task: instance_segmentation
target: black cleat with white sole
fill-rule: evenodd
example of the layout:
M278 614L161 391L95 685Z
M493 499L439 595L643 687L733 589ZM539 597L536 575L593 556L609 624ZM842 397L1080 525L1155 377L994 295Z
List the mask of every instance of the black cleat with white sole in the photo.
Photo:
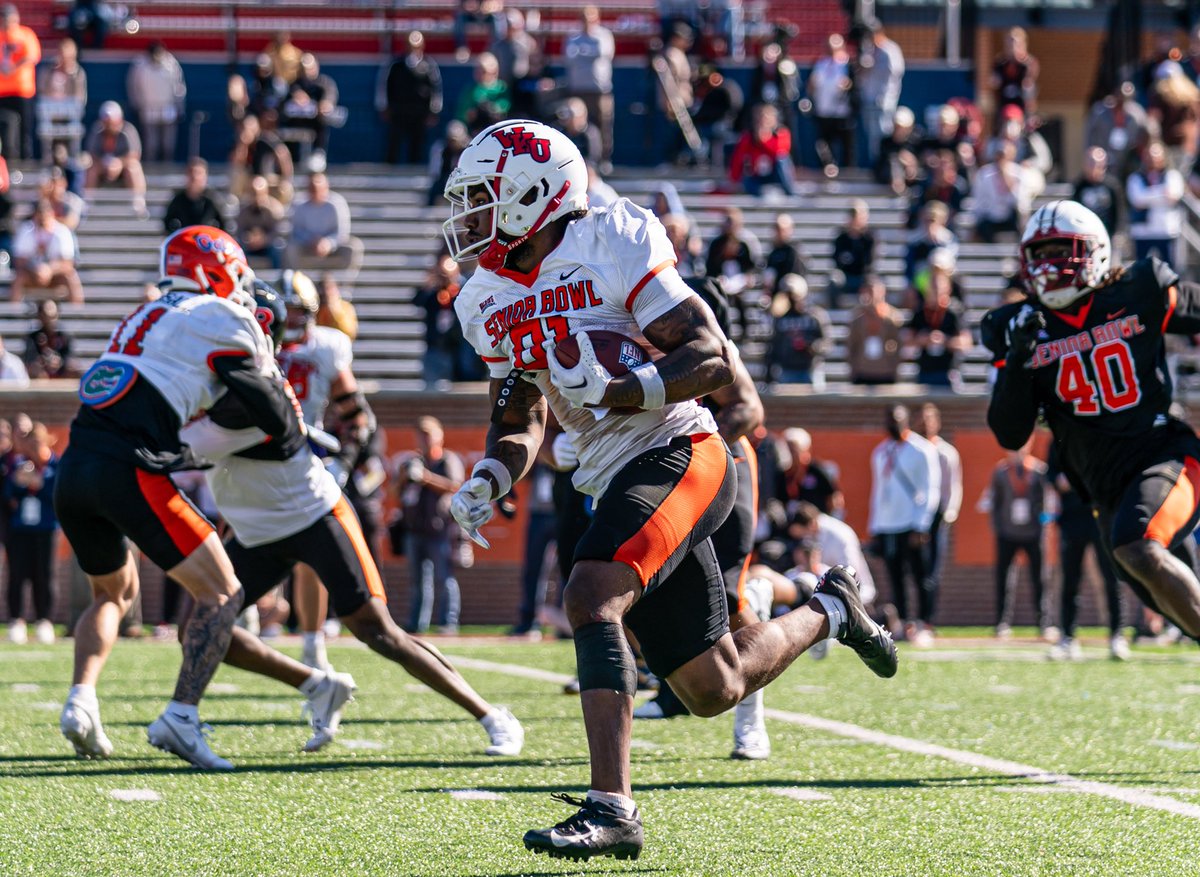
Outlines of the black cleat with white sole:
M843 602L847 611L847 619L838 641L854 650L867 667L880 677L889 678L896 674L898 667L898 655L890 633L871 619L866 611L860 595L858 581L853 570L844 566L834 566L827 571L818 584L815 593L835 596Z
M612 856L620 860L635 860L639 857L643 843L643 829L640 816L636 810L631 818L623 817L605 803L573 797L567 794L553 793L552 797L579 809L575 814L551 828L530 830L524 836L524 846L536 853L545 852L551 857L583 861L595 856Z

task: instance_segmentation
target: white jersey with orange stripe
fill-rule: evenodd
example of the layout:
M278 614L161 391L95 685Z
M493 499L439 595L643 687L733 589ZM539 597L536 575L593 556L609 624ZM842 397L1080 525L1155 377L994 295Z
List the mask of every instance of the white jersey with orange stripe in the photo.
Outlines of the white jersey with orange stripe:
M331 387L338 374L351 368L353 360L351 339L339 329L322 326L313 326L301 342L283 346L278 355L280 366L301 405L305 422L312 425L321 426L330 397Z
M220 427L204 416L180 430L181 439L214 465L205 472L206 481L221 515L229 524L239 542L249 548L281 540L305 529L332 511L342 495L335 479L306 445L285 461L258 460L235 456L236 451L256 446L266 439L266 434L255 428L232 430Z
M275 366L270 347L252 312L245 307L213 295L172 290L154 301L143 304L122 321L112 333L108 349L99 356L101 361L126 364L151 383L171 407L182 423L186 423L200 410L210 408L227 391L213 367L214 358L223 355L250 356L264 374L274 373Z
M504 378L516 367L540 389L577 451L580 465L573 482L580 491L599 498L613 475L634 456L681 435L717 432L711 413L692 400L633 415L607 414L599 418L591 410L573 407L551 383L542 345L548 339L560 340L584 330L612 330L639 342L656 360L664 355L645 339L643 328L695 294L676 272L673 248L660 221L651 213L622 198L609 207L590 210L586 216L570 223L562 241L531 274L525 275L502 268L494 273L477 269L457 297L454 305L466 339L486 362L492 378Z

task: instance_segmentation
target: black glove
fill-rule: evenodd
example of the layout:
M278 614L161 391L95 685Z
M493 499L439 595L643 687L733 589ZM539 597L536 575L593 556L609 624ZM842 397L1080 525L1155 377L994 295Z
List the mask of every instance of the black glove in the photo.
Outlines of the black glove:
M1047 328L1044 313L1039 309L1027 304L1010 320L1007 330L1008 348L1006 363L1008 367L1021 367L1033 356L1037 346L1039 334Z

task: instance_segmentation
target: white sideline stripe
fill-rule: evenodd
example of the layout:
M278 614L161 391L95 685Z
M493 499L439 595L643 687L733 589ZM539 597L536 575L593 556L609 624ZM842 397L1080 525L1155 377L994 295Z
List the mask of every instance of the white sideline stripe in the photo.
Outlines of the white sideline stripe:
M20 693L33 693L39 691L41 686L36 683L13 683L12 688L13 692Z
M384 744L378 741L359 739L339 739L337 742L342 746L354 750L363 750L378 751L384 749Z
M832 800L831 796L825 793L809 789L801 788L774 788L769 791L779 796L802 802L828 801Z
M125 802L154 802L162 800L161 794L156 791L148 789L114 789L109 792L110 796L117 800Z
M489 801L502 800L503 796L500 794L492 791L475 789L460 789L456 790L448 790L449 795L452 799L459 800L482 800Z
M1151 744L1165 749L1177 751L1188 751L1200 749L1200 744L1166 739L1157 739L1150 741Z
M1081 780L1066 774L1056 774L1037 767L868 729L848 723L804 714L768 709L764 712L768 718L918 755L938 757L954 762L1036 782L1059 786L1079 793L1090 794L1200 820L1200 806L1179 801L1137 789L1116 786L1100 782ZM567 675L524 666L456 656L448 656L453 663L473 669L496 672L563 685L573 677Z
M1080 780L1069 775L1053 773L1037 767L868 729L848 723L803 714L767 709L764 714L769 718L842 736L918 755L938 757L961 764L1015 777L1020 777L1036 782L1059 786L1076 792L1104 797L1126 803L1164 811L1200 820L1200 806L1179 801L1137 789L1116 786L1101 782Z

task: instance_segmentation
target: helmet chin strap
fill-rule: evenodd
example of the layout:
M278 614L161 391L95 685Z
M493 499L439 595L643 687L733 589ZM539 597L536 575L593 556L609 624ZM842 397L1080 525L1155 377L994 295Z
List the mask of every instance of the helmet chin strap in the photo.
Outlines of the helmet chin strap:
M540 230L547 219L561 204L568 192L571 184L568 179L550 201L542 213L525 234L511 241L503 242L498 239L494 240L479 256L479 266L493 273L503 266L508 253L525 242L533 235Z

